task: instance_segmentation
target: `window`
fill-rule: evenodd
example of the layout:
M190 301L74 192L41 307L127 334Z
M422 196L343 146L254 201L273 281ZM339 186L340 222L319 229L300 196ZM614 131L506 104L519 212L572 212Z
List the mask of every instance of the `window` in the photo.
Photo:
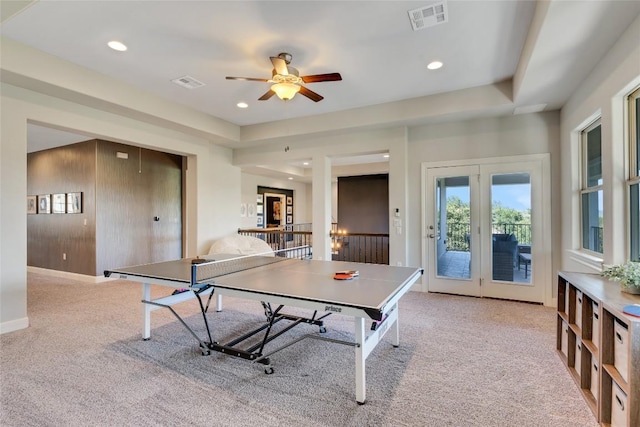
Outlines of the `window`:
M629 249L630 259L636 261L640 261L640 88L630 94L628 99L629 121L629 178L628 182L629 194L629 220L630 244Z
M602 163L601 123L599 119L581 132L582 177L581 206L582 248L599 254L603 253L603 188Z

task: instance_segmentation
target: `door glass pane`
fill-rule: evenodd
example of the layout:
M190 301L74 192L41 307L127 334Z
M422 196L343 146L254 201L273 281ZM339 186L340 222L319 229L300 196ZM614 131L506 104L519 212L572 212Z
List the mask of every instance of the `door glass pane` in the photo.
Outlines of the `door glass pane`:
M437 275L442 277L463 278L470 278L470 264L471 260L470 243L470 188L468 175L456 177L436 178L436 187L436 237Z
M603 192L600 190L582 194L582 242L583 248L599 253L603 253L602 243L603 225L603 218L602 214L603 206Z
M493 280L523 283L531 283L531 252L531 183L530 174L526 173L494 174L491 179L492 251L492 276Z

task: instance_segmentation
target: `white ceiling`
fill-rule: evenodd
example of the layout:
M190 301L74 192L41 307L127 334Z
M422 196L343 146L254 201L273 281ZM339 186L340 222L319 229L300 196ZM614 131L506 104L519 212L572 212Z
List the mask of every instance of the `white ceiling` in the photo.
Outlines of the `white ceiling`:
M258 124L370 106L513 80L513 108L543 105L545 110L559 109L640 11L640 1L568 0L539 1L517 0L449 0L446 4L449 22L413 32L407 11L437 2L426 1L71 1L3 2L1 34L5 37L137 87L164 98L240 126ZM299 95L287 103L273 97L267 101L256 100L269 89L268 83L226 80L224 76L270 77L272 66L268 58L287 51L293 55L292 65L303 75L340 72L343 81L307 84L308 88L326 97L317 103ZM52 135L30 129L30 151L51 143ZM188 75L207 84L192 91L176 85L170 80ZM130 48L124 53L111 50L106 44L111 39L121 40ZM427 63L437 59L445 64L440 70L427 71ZM250 104L245 110L235 107L240 100Z

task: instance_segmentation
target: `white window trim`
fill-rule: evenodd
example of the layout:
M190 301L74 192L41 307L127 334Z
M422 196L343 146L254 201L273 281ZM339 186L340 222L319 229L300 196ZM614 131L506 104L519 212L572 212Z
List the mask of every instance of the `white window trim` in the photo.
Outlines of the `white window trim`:
M631 240L630 236L631 228L631 207L630 192L633 185L640 185L640 174L638 170L640 167L636 162L638 158L636 150L640 150L636 143L636 131L638 124L634 122L637 119L633 116L634 108L631 107L632 99L640 98L640 86L637 86L624 97L624 117L626 118L624 127L625 167L627 170L625 172L626 180L625 185L625 239L625 260L631 259Z

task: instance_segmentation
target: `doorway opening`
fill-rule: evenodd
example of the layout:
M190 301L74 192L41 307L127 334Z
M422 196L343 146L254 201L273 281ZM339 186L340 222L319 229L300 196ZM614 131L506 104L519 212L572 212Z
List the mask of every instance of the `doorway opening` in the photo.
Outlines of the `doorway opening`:
M285 196L280 194L265 193L265 210L266 210L264 223L266 228L279 228L285 225L284 217L285 218L284 212L285 206Z

